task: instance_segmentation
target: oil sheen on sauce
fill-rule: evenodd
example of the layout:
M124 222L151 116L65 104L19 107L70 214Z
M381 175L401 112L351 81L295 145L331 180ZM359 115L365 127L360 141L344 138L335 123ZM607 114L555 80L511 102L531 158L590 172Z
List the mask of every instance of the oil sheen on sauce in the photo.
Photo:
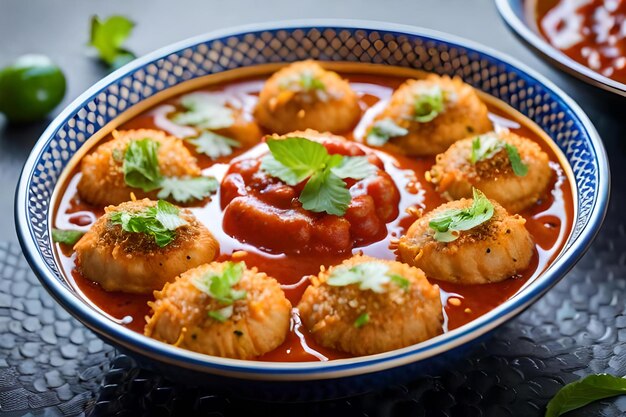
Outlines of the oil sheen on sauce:
M541 34L554 46L576 61L605 76L622 83L626 83L626 2L621 0L535 0L537 25Z
M539 143L550 156L554 177L545 198L521 214L527 219L526 226L536 242L536 250L529 268L523 273L500 283L470 286L433 281L441 286L445 320L444 331L455 329L490 311L511 297L546 268L561 249L570 231L573 215L573 205L570 184L550 147L527 126L496 108L490 108L492 119L497 128L508 128ZM256 266L279 281L288 298L295 307L309 282L307 276L319 273L320 265L331 266L339 263L349 255L298 255L268 254L252 246L240 242L225 234L222 229L222 212L218 193L207 204L189 207L219 241L221 249L220 261L230 260L245 261L248 267ZM423 178L434 162L434 157L417 159L376 151L401 193L399 217L387 225L388 233L384 240L353 250L372 256L385 259L396 259L392 241L404 233L416 217L415 212L425 212L435 208L446 201ZM58 250L67 279L84 295L85 299L121 325L142 333L146 317L150 312L146 302L153 296L106 292L99 285L84 279L75 268L74 255L70 252ZM346 135L349 139L362 137L366 126L385 104L404 78L385 75L341 74L350 81L353 88L359 95L364 115L354 132ZM318 346L300 321L294 308L290 331L283 345L257 359L265 361L314 361L344 358L348 355ZM81 201L76 192L76 185L81 175L76 166L65 187L54 217L55 228L87 228L104 212L101 208L94 208ZM262 77L234 81L211 89L214 93L224 94L232 105L241 107L251 114L263 83ZM153 128L184 135L180 128L167 120L166 114L171 111L174 98L136 117L117 129ZM265 145L258 145L250 149L238 151L229 158L213 161L202 155L197 156L204 175L211 175L221 180L228 168L229 159L255 156L267 151Z

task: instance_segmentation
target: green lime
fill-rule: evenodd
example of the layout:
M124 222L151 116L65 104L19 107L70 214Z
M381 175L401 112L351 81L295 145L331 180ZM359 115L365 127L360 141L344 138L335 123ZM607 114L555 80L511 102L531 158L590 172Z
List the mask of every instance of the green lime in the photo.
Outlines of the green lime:
M41 55L24 55L16 60L13 64L0 70L0 113L4 113L10 122L27 122L42 119L61 102L65 94L66 84L65 78L61 70L48 57Z

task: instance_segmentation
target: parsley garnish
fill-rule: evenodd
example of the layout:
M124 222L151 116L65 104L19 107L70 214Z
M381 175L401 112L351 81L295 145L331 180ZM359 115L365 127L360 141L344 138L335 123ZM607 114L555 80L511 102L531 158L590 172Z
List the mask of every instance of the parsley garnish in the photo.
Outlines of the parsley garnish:
M145 192L161 189L156 196L161 199L172 197L176 202L187 202L191 200L201 200L216 191L218 187L218 181L213 177L195 177L189 178L163 177L160 171L158 160L158 150L161 143L148 138L131 141L126 149L123 158L123 170L125 182L128 186L141 189Z
M386 292L384 285L393 282L404 290L408 289L410 282L405 278L397 274L389 273L389 267L385 264L377 262L365 262L349 267L344 265L336 267L331 274L327 281L328 285L335 286L345 286L354 284L358 284L360 290L370 290L377 293L382 293Z
M247 294L245 290L236 290L232 287L239 282L243 275L245 266L242 262L234 263L229 261L225 263L221 273L211 272L195 280L194 284L198 289L226 306L218 310L208 312L209 317L221 322L225 321L232 316L233 310L232 304L236 301L245 298Z
M388 140L394 137L398 137L407 135L410 132L406 129L397 125L391 118L386 118L376 122L369 131L366 137L366 144L373 146L381 146L388 142Z
M418 122L423 123L429 122L436 118L444 109L444 93L439 86L434 86L430 89L419 93L415 96L414 107L414 112L413 119Z
M365 156L350 157L339 155L329 155L325 147L321 143L298 137L291 137L284 139L268 139L267 142L270 152L262 161L261 167L264 171L290 185L294 186L308 178L299 199L304 209L315 212L323 212L340 216L344 214L351 200L351 196L344 179L349 178L359 180L374 174L377 168L369 162Z
M472 142L472 149L470 157L470 162L474 164L479 161L485 160L491 158L503 149L506 150L511 166L515 175L520 176L525 176L528 171L528 166L522 162L521 158L517 149L514 145L509 144L499 139L493 135L477 136Z
M280 80L279 85L279 89L294 91L300 91L306 93L313 91L325 91L326 87L324 83L320 79L316 77L312 71L308 70L304 70L299 74L293 74Z
M232 155L233 149L241 147L240 143L230 138L205 130L198 137L186 139L188 142L195 146L197 152L202 153L208 156L212 159L216 159L220 157Z
M183 178L169 177L163 178L160 183L161 189L156 196L161 199L167 199L171 195L174 200L182 202L187 202L193 200L201 200L216 191L219 185L217 180L213 177L202 177Z
M363 326L368 323L370 319L369 314L365 313L362 313L354 322L354 326L355 328L359 328Z
M140 140L134 140L129 143L124 154L123 167L124 179L126 184L132 187L142 189L145 193L159 188L162 178L159 167L158 160L158 151L160 143L149 138L145 138Z
M573 382L563 387L550 401L547 406L545 417L558 417L572 410L580 408L588 404L598 400L624 394L626 394L626 379L608 374L597 374L588 376L578 381Z
M435 231L434 239L440 242L451 242L455 240L460 236L458 232L469 230L489 220L493 216L494 208L492 204L486 196L480 191L474 188L473 191L473 201L472 206L464 209L454 209L446 210L430 220L429 227Z
M209 94L200 92L186 95L181 98L181 104L187 111L176 114L172 120L177 124L194 126L200 129L211 129L209 130L228 128L234 124L234 118L232 110L225 106Z
M93 16L91 20L91 32L89 45L95 48L98 52L100 59L112 68L118 68L127 63L135 59L135 54L121 47L129 36L135 24L124 16L111 16L105 20L101 20L97 16Z
M176 235L176 229L188 223L179 216L179 209L175 206L163 200L159 200L155 206L148 207L143 210L135 212L117 211L110 214L109 218L112 224L121 225L123 231L131 233L143 233L154 237L156 244L160 247L165 247L175 239Z
M53 242L69 245L74 245L84 234L84 232L76 230L70 230L52 229L51 234Z

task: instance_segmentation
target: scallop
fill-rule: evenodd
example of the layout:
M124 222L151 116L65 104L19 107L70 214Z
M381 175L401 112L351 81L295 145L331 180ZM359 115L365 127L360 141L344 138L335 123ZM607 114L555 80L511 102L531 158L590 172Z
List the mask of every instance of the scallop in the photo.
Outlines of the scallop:
M123 230L122 226L112 220L112 216L121 213L133 214L145 213L147 209L156 207L157 202L146 199L105 207L105 214L97 220L87 233L75 244L76 262L79 270L86 279L98 283L107 291L118 291L130 293L150 293L161 288L182 272L215 259L219 252L219 244L206 227L200 223L188 209L179 209L178 214L181 225L173 231L173 239L166 245L160 246L153 235L142 232L128 232Z
M277 281L254 268L248 269L242 264L235 264L228 262L215 262L199 266L183 273L172 283L167 284L162 291L155 292L155 301L149 303L153 313L147 320L145 335L169 344L208 355L239 359L252 359L275 349L283 343L289 330L291 315L291 304L286 298ZM237 275L232 290L239 296L229 302L220 301L213 297L207 285L211 280L224 278L227 270L231 277Z
M255 115L259 123L273 133L282 134L297 130L311 129L339 133L347 131L355 125L361 114L357 96L347 81L341 78L337 73L323 69L318 63L310 60L291 64L275 73L268 79L260 93L258 104L255 111Z
M394 92L389 103L375 119L373 124L369 128L365 141L372 146L384 145L392 150L412 156L424 156L435 155L444 151L453 143L470 135L482 133L493 130L486 105L481 101L474 89L457 78L453 78L431 74L425 79L407 81Z
M355 355L369 355L409 346L433 338L441 333L443 318L439 286L430 284L420 269L396 261L382 260L356 254L337 266L322 270L318 276L312 277L311 285L306 289L298 307L303 323L310 331L316 342L325 347L335 349Z
M519 215L510 215L497 201L489 200L493 206L493 214L490 219L470 229L458 232L458 238L452 241L440 241L435 238L435 230L430 227L431 220L439 218L445 214L454 211L467 209L473 205L473 199L462 199L444 204L414 222L400 239L398 246L398 254L401 261L422 269L429 278L462 284L483 284L502 281L524 271L530 264L534 251L534 243L525 226L526 220Z
M426 177L437 186L437 190L452 200L472 196L472 187L478 188L488 197L497 201L510 213L517 213L533 205L545 194L552 177L548 156L537 143L506 130L497 133L491 132L484 135L464 139L455 143L445 152L437 156L436 163ZM514 171L509 152L516 152L519 156L519 163L525 166L522 173ZM482 145L481 160L476 160L477 150Z
M130 142L146 139L153 140L159 144L157 154L158 167L161 175L168 177L200 177L201 173L196 160L180 140L161 131L149 129L138 129L135 130L114 131L113 135L114 139L98 146L96 150L83 158L81 165L81 177L77 186L77 190L80 197L87 202L95 206L115 205L128 201L132 192L138 198L147 198L156 199L158 190L145 191L140 188L132 187L126 184L123 167L125 154Z

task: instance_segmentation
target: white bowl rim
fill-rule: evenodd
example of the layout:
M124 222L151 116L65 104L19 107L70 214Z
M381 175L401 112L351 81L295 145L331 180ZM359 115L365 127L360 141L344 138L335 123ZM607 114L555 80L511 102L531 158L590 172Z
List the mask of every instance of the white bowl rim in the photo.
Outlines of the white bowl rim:
M303 19L252 24L217 30L166 46L135 60L99 81L76 99L57 116L39 138L23 168L16 192L15 209L16 229L24 255L48 292L72 315L100 336L140 355L171 365L200 372L243 379L274 381L302 381L349 377L381 371L424 360L459 347L489 332L524 310L566 275L588 248L599 229L606 213L610 189L608 158L600 137L589 119L576 102L546 78L511 57L474 42L436 31L405 25L365 20L337 19ZM505 63L533 78L568 107L584 127L590 139L590 145L594 148L598 164L597 181L597 196L587 224L577 240L542 274L518 295L464 326L425 342L397 350L374 355L323 362L266 362L213 357L178 348L149 338L117 324L90 308L80 297L61 284L38 254L37 246L32 238L27 212L27 188L32 172L46 145L60 127L80 108L101 90L116 80L151 62L188 47L211 40L253 32L309 28L324 28L395 32L412 36L425 37L467 48Z
M593 70L573 59L558 49L553 46L546 40L529 28L513 9L511 4L511 0L495 0L496 6L504 21L520 36L533 47L546 57L556 63L561 69L587 83L622 96L626 96L626 84L607 77Z

